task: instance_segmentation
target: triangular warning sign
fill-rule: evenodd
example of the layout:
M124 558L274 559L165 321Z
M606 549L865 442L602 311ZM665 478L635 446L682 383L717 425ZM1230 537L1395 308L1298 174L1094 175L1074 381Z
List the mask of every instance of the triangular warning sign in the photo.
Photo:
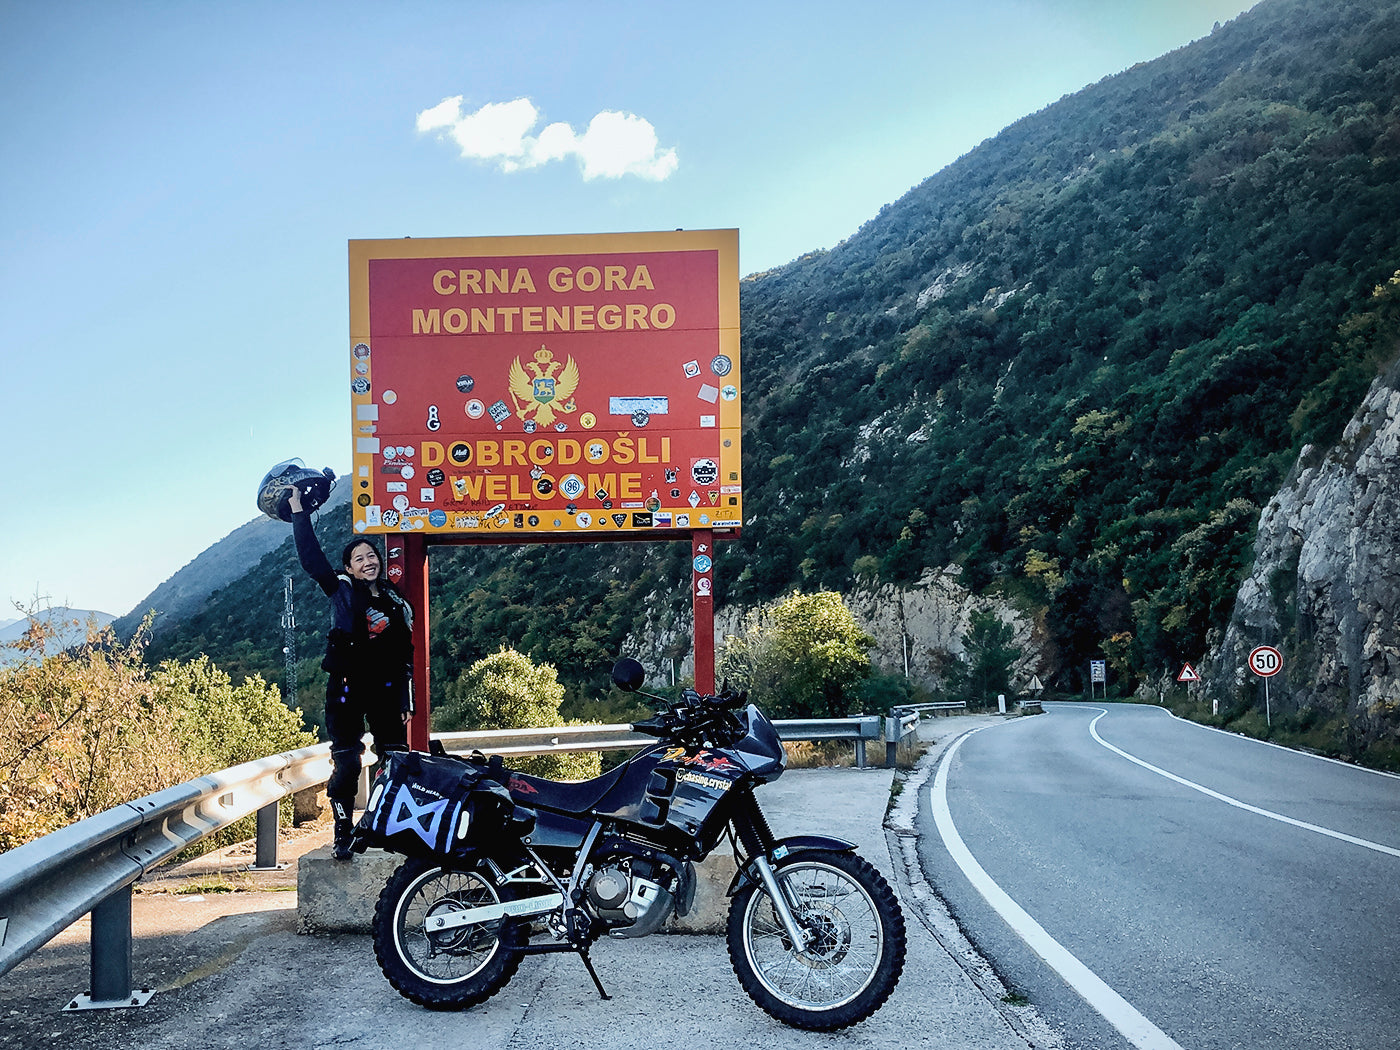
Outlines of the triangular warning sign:
M1177 677L1177 681L1182 682L1195 682L1200 680L1200 676L1190 663L1186 663Z

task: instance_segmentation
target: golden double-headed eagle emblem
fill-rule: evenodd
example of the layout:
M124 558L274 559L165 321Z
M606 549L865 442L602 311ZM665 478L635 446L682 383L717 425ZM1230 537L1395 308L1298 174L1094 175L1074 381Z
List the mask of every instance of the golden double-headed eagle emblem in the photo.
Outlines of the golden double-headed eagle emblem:
M571 354L564 364L554 360L553 352L542 345L523 366L519 357L514 360L509 371L508 384L511 395L516 403L516 415L523 420L533 414L533 421L540 426L550 425L558 414L575 412L576 408L573 395L579 381L579 371Z

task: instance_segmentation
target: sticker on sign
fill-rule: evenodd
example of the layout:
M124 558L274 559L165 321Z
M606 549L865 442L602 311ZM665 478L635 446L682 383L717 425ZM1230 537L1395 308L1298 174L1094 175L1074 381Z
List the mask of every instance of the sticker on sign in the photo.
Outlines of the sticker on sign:
M1277 674L1282 669L1283 659L1281 652L1276 648L1269 646L1259 646L1252 650L1248 657L1248 666L1253 673L1261 677L1270 677Z

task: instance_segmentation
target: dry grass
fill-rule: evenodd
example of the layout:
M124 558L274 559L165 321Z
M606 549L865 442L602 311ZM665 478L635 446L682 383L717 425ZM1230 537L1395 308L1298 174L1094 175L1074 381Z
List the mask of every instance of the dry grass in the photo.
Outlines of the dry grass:
M853 742L840 740L823 741L801 741L783 742L788 755L788 768L797 769L812 768L851 767L855 765L855 747ZM912 769L925 750L925 745L915 738L899 744L896 750L896 769ZM886 744L883 740L866 741L866 759L869 766L884 766Z
M827 740L825 741L784 741L784 747L788 756L788 768L802 769L855 766L855 748L851 741ZM867 743L867 761L873 759L872 748Z

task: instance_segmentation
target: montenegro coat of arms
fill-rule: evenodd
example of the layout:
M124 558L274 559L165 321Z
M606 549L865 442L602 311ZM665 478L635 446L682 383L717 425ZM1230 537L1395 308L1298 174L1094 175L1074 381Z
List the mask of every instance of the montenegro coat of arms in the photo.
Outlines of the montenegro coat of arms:
M523 420L532 421L540 427L551 425L557 415L573 413L577 407L572 397L579 381L579 372L572 355L562 364L554 359L553 352L542 346L533 355L533 360L523 363L518 356L510 366L508 383L511 395L516 404L516 415Z

